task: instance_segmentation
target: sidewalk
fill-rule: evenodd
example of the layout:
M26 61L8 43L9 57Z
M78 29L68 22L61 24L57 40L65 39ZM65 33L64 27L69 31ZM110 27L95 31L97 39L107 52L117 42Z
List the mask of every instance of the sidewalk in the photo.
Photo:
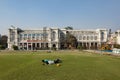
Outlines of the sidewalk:
M118 54L111 52L107 52L99 50L83 50L85 51L95 53L99 54L108 55L120 56L120 54Z

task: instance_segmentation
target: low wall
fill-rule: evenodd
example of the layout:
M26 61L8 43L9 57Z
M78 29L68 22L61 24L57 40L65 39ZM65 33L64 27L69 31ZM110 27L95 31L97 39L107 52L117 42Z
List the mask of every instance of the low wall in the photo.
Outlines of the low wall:
M120 54L120 49L114 48L112 52L118 54Z

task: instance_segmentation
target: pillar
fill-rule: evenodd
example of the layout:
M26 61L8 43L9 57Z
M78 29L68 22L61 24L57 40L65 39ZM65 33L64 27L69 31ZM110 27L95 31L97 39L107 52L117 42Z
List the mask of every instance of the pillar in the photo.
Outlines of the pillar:
M89 49L91 49L91 42L89 42Z
M27 47L27 51L28 49L28 41L26 45Z

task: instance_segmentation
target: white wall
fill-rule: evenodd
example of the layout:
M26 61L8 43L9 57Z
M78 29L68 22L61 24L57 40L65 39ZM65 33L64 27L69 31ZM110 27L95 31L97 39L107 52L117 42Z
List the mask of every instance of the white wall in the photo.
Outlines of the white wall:
M120 30L117 30L117 44L120 44Z
M118 36L117 39L117 44L119 44L120 46L120 36Z

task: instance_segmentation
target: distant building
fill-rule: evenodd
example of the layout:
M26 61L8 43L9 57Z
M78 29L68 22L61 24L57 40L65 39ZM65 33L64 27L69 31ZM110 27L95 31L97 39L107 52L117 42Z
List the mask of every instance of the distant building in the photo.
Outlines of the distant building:
M120 30L116 30L118 31L111 33L109 37L108 38L107 44L110 44L112 49L116 47L117 44L117 48L120 44Z
M116 33L116 43L120 45L120 30L117 30Z
M78 41L78 45L85 47L88 49L97 48L103 43L105 43L107 41L107 37L108 33L107 29L96 29L90 30L92 29L84 30L70 30L55 28L46 28L46 27L42 29L36 30L23 30L19 28L11 27L13 28L9 28L8 43L8 48L11 49L12 49L12 46L15 45L19 47L19 49L30 50L38 49L49 48L56 47L58 49L63 49L61 48L65 46L66 45L62 43L62 40L66 37L66 33L67 31L76 37L77 41Z
M116 35L116 33L114 32L109 34L107 44L113 45L117 43L116 40L117 40Z

